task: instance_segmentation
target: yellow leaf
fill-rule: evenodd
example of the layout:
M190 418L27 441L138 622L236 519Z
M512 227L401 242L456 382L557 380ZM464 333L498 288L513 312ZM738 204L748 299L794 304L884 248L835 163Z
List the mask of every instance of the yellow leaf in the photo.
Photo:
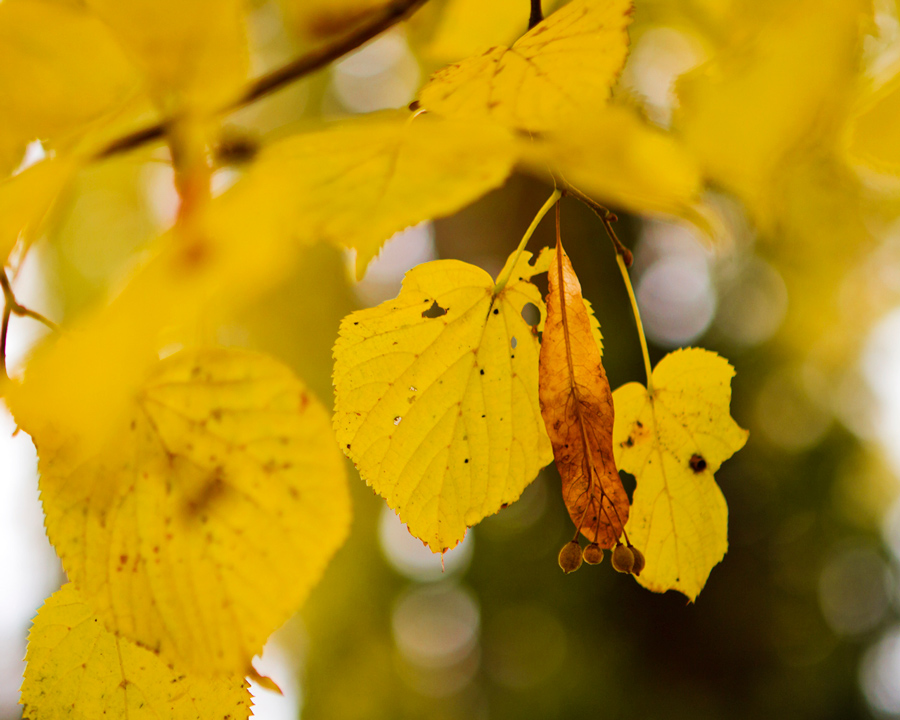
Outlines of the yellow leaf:
M340 446L355 463L363 479L382 495L414 534L437 553L456 546L468 528L516 499L552 457L538 403L538 343L535 330L523 320L522 309L528 302L544 310L539 290L528 280L548 268L545 254L532 266L527 251L516 262L512 255L500 277L510 270L510 281L497 294L493 279L480 268L453 259L425 263L407 273L399 297L344 318L334 350L335 428Z
M19 426L33 435L49 427L52 437L64 438L72 451L84 460L99 452L108 441L111 429L120 424L132 399L162 347L175 341L192 340L198 321L209 321L211 313L225 313L279 282L292 267L296 249L274 216L254 213L253 195L235 201L227 194L213 201L203 216L197 219L199 228L191 231L179 226L157 239L147 252L147 261L135 271L118 295L106 305L83 316L57 336L52 336L33 353L26 366L22 383L8 383L3 392Z
M539 175L546 175L548 170L597 201L639 213L659 213L678 216L701 223L696 210L702 188L702 177L696 161L676 140L651 126L632 109L618 106L608 106L597 113L566 123L563 129L546 135L525 147L525 158L530 170Z
M30 633L21 698L24 717L34 720L94 720L101 717L111 720L199 720L212 717L240 720L250 716L251 699L246 685L240 675L229 678L187 676L170 667L156 655L106 630L72 583L68 583L46 601L38 613Z
M256 199L257 215L265 211L282 222L286 232L308 242L325 240L356 249L358 275L378 252L382 244L396 232L428 219L451 214L506 181L516 157L516 144L505 130L401 112L381 113L320 131L294 136L268 146L243 182L234 188L234 198L250 194Z
M741 196L765 223L778 196L778 171L790 152L799 146L810 147L820 138L834 134L843 120L848 94L855 84L860 26L870 8L869 0L799 0L789 3L774 3L754 25L732 19L735 35L725 51L682 78L678 85L680 109L674 121L687 145L711 178Z
M75 169L75 163L61 158L48 158L28 168L17 175L0 182L0 257L5 262L21 235L29 245L41 227L59 194L70 179Z
M86 0L87 5L110 27L146 78L150 92L165 111L171 113L184 110L201 112L215 108L235 96L248 74L249 54L243 16L244 4L241 0L132 0L123 3L119 0Z
M341 457L336 448L325 410L284 365L264 356L236 349L186 350L160 362L135 396L126 414L97 456L74 462L66 445L48 431L33 435L39 455L40 485L49 534L67 572L106 626L192 671L246 674L269 634L295 613L348 533L349 499Z
M869 166L876 171L900 174L900 135L897 131L897 123L900 116L900 73L882 86L867 99L865 105L852 120L850 129L849 152L857 160Z
M556 465L561 477L563 499L578 532L602 548L611 548L618 542L629 513L629 501L616 467L613 450L613 401L593 327L596 321L582 297L581 285L558 238L554 261L550 266L546 321L540 350L539 392L541 411L553 448Z
M138 81L133 69L112 36L102 23L82 9L43 0L6 0L0 4L0 116L4 117L2 131L24 141L67 135L115 110L137 92Z
M448 0L442 10L437 31L425 51L428 56L442 62L452 62L497 45L509 45L518 37L526 32L529 18L529 4L520 0L493 0L489 4L478 0ZM561 3L555 0L551 2L544 2L544 12L548 13Z
M635 476L637 484L626 532L632 544L643 552L647 563L638 580L641 585L659 593L674 588L693 600L700 593L712 568L721 560L727 549L727 504L713 476L723 462L744 445L748 434L729 415L733 370L728 362L714 353L698 349L677 350L663 358L652 373L652 395L639 383L629 383L613 392L616 418L613 441L618 467Z
M586 114L591 115L604 105L626 57L628 45L627 25L630 21L631 0L574 0L533 28L509 48L501 46L438 71L419 93L421 106L443 116L476 120L488 120L511 128L539 132L558 127L566 118Z

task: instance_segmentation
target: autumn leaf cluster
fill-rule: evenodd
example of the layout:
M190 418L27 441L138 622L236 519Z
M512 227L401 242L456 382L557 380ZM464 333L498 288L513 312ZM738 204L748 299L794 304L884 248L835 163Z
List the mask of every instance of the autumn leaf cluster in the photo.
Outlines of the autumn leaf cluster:
M2 388L5 401L38 450L41 494L48 534L71 581L48 600L32 628L22 700L27 718L82 716L248 717L250 702L245 680L267 637L297 611L348 533L351 513L343 453L421 541L437 554L455 546L472 526L515 501L543 468L555 460L577 547L593 565L611 548L612 564L652 591L676 590L694 600L727 550L727 506L713 474L747 439L730 415L732 366L705 349L677 350L652 367L640 332L648 378L611 391L603 368L601 332L563 245L558 203L580 200L595 211L628 287L627 253L615 237L613 208L692 223L715 239L720 223L702 194L712 184L739 197L762 229L786 221L778 171L813 131L829 136L847 159L890 174L900 168L896 131L897 81L860 89L856 59L873 10L865 0L787 3L759 25L742 24L748 3L733 2L711 59L680 79L674 130L663 130L614 88L628 56L632 0L579 0L545 5L546 19L526 29L528 2L499 0L488 9L463 0L447 0L421 52L453 63L435 71L409 107L319 123L249 147L234 185L215 195L213 179L225 116L342 56L426 3L421 0L283 1L283 14L310 50L285 67L252 80L245 4L240 0L84 0L6 0L0 4L0 95L7 120L0 137L0 248L8 266L16 266L52 220L60 199L85 170L152 143L165 143L179 201L177 219L138 258L112 297L57 329ZM469 263L446 258L412 268L396 298L346 316L334 347L333 414L282 361L258 353L218 345L212 329L283 280L303 249L321 241L355 251L358 278L394 232L454 213L505 182L516 171L542 179L555 188L496 277ZM556 209L557 247L533 252L525 248L539 222ZM11 313L26 315L4 275L3 351ZM38 140L44 157L23 165L24 149ZM740 34L750 27L766 40L747 49ZM637 480L632 498L623 487L620 470ZM534 279L546 272L550 288L545 301ZM826 58L819 66L795 62L798 54Z

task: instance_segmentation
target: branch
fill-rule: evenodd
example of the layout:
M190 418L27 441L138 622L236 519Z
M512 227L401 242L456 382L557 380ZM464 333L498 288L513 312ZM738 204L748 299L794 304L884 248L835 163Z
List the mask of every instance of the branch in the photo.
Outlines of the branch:
M633 256L630 250L624 246L617 236L611 224L618 221L618 217L606 207L596 202L576 188L569 184L565 184L565 191L570 194L592 210L597 217L601 220L607 233L615 248L617 255L622 257L625 264L626 268L631 268L633 261Z
M293 82L322 68L368 42L395 25L427 2L429 0L391 0L374 18L334 44L312 51L250 82L238 98L218 109L217 114L224 114L239 109L281 89ZM129 151L165 136L175 119L168 118L158 123L113 140L93 157L97 160L105 159L120 153Z
M11 315L30 318L39 321L52 330L57 330L58 326L46 317L18 303L5 270L0 270L0 286L4 300L4 307L0 324L0 372L4 378L8 378L8 373L6 367L6 351L9 326Z
M530 30L543 20L542 4L541 0L531 0L531 11L528 28Z

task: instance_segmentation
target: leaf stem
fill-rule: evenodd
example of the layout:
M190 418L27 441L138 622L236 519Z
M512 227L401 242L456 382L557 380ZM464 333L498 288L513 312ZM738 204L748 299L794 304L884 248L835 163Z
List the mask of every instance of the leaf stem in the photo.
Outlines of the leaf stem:
M372 20L330 45L311 51L272 71L250 82L237 98L218 109L217 114L223 114L237 110L281 89L293 82L322 68L373 39L399 22L429 0L392 0ZM177 122L178 118L167 118L157 123L135 131L114 140L97 152L93 159L100 160L135 149L147 143L162 139Z
M497 279L494 289L494 295L499 294L505 287L509 280L513 270L518 260L539 224L544 217L553 207L562 196L562 192L557 188L541 208L526 231L515 252L513 258L507 262L506 269L502 276Z
M626 263L622 255L617 253L616 259L626 287L632 307L633 312L640 341L647 380L647 387L648 393L652 396L653 392L652 387L652 369L649 357L648 347L637 301Z
M530 30L543 20L542 4L541 0L531 0L531 10L528 28Z

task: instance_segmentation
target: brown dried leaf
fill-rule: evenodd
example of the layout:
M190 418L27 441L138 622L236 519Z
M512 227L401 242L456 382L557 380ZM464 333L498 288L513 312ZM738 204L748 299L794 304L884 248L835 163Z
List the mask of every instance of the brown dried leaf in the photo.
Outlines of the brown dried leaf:
M614 458L612 440L614 413L611 391L601 360L601 354L591 329L590 318L582 297L580 284L568 257L559 241L550 267L547 313L540 354L539 395L542 415L553 447L556 464L562 479L563 498L573 521L585 537L606 549L614 546L622 534L629 510L629 501L619 477Z

